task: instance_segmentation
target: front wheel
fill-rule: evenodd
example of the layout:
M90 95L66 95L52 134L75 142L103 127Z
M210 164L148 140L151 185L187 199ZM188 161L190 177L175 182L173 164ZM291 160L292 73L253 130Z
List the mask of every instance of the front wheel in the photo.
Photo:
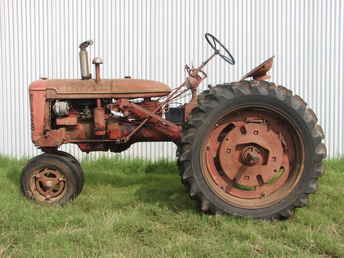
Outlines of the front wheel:
M43 157L53 157L63 159L68 163L68 165L72 167L74 172L77 177L77 185L78 189L77 190L77 194L81 194L85 181L84 172L79 161L72 155L66 152L62 151L55 150L53 151L46 152L37 156L30 160L29 164L33 162L37 159L41 159Z
M21 188L24 195L29 199L31 199L43 204L54 205L62 205L76 198L76 197L80 192L80 179L71 160L54 154L44 154L30 160L23 170L20 181L21 181Z
M315 192L317 179L323 172L322 161L326 156L326 147L322 142L324 135L315 115L311 109L306 108L306 103L299 97L294 95L286 88L263 81L243 81L229 84L219 85L201 94L198 100L198 107L193 110L189 121L184 127L180 159L182 182L188 186L190 196L200 202L201 210L205 212L224 213L240 216L271 219L278 218L286 218L292 215L294 208L304 206L310 193Z

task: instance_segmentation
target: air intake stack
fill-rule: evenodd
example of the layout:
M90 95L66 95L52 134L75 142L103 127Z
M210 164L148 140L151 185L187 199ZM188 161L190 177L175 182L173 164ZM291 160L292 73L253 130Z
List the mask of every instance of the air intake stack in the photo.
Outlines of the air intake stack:
M92 40L88 40L81 43L79 47L80 47L79 58L80 56L80 61L81 77L84 81L85 80L91 79L92 74L91 76L89 65L89 61L88 56L87 47L93 44L93 42Z

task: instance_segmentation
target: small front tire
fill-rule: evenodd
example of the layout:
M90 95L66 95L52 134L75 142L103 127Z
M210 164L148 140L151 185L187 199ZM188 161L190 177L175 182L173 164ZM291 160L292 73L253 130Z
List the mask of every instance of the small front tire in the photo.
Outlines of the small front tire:
M63 157L58 157L57 155L45 154L32 159L28 163L24 168L20 180L22 193L29 199L37 201L38 203L50 205L63 205L76 198L79 193L79 178L73 167L74 166L71 161Z
M77 181L78 183L78 194L80 194L82 192L84 184L85 184L85 179L84 172L79 161L72 155L66 152L62 151L55 150L53 151L46 152L35 157L30 161L32 161L36 159L38 159L43 156L47 156L60 158L66 160L68 163L68 165L72 166L73 169L78 179Z

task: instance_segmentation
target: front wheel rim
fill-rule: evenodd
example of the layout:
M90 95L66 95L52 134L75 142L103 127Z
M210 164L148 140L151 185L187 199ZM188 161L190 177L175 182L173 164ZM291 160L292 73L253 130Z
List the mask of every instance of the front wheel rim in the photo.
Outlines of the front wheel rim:
M35 170L30 180L30 190L34 198L39 201L45 203L51 203L61 199L65 194L67 188L67 184L66 179L63 173L55 168L46 167Z

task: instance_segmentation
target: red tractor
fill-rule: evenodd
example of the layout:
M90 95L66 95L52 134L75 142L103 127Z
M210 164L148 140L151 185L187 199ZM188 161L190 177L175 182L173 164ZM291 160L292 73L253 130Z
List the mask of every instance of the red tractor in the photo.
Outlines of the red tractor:
M83 171L78 161L70 154L57 150L62 144L71 143L77 144L82 152L103 151L120 152L126 150L132 143L147 141L173 141L177 146L177 161L182 182L185 186L191 198L198 202L201 212L270 219L286 218L292 215L294 208L305 206L309 194L316 190L316 181L323 172L322 162L326 155L326 147L322 142L324 138L323 130L317 123L317 117L301 98L285 88L266 81L268 72L272 66L273 57L267 60L248 73L239 81L216 85L198 94L197 89L207 75L204 71L205 66L214 58L218 56L228 63L233 65L235 61L229 50L215 37L208 33L204 36L214 52L209 58L196 68L185 67L188 76L180 86L172 89L165 84L156 81L133 79L129 77L122 79L100 79L101 58L94 58L96 76L93 80L89 71L87 48L93 41L83 42L80 46L80 60L82 79L64 80L53 80L43 79L33 82L29 87L31 104L32 142L45 153L30 160L22 172L21 181L22 192L27 197L41 203L52 205L62 205L75 198L82 190L84 182ZM187 92L191 92L191 100L186 104L173 107L172 103Z

